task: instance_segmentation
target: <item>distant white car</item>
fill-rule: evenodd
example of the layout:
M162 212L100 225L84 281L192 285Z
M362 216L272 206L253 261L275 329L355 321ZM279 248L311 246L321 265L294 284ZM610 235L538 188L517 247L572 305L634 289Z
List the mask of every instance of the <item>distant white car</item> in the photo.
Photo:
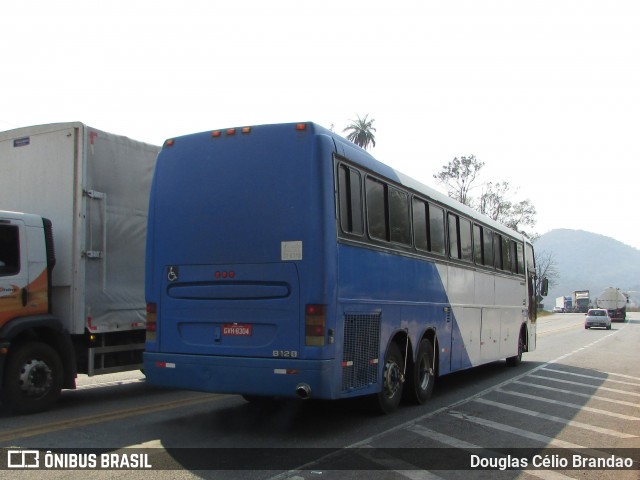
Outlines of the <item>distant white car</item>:
M556 307L553 308L552 313L564 313L564 309L561 307L556 306Z
M585 320L585 329L588 329L592 327L600 327L608 329L611 329L611 319L606 309L589 309L586 315Z

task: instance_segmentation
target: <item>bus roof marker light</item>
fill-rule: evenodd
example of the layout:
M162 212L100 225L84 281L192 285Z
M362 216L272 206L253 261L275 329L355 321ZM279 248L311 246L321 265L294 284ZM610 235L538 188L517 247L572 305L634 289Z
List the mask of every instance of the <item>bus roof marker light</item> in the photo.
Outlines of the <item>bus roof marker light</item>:
M174 146L175 142L175 140L173 139L169 139L165 141L165 145L166 147L170 147Z
M251 127L244 127L241 129L241 133L243 134L247 134L251 132Z
M218 138L222 136L222 132L220 130L216 130L211 132L211 136L214 138Z
M236 134L236 129L234 128L230 128L226 130L227 137L228 136L232 136Z
M305 131L307 128L307 124L305 123L297 123L295 129L298 131Z

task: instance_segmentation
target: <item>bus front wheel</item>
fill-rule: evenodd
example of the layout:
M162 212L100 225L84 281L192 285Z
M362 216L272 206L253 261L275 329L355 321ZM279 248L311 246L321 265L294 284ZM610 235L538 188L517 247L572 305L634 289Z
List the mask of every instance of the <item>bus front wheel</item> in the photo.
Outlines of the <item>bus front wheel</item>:
M396 410L401 400L404 380L403 372L404 368L404 363L402 355L398 346L394 341L389 346L385 356L382 377L382 389L376 396L378 410L382 413L387 414Z
M524 350L526 330L521 330L518 340L518 353L514 356L506 358L506 365L512 367L517 366L521 364L522 360L522 355Z

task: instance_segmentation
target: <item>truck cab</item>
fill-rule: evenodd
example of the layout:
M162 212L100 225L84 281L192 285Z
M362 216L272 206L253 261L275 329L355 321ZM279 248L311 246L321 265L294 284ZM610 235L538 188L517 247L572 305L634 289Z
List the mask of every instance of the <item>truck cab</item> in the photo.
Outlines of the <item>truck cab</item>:
M55 264L55 257L51 232L51 222L37 215L13 212L0 211L0 397L3 404L20 413L28 413L48 408L57 398L62 388L75 388L75 365L71 353L73 349L68 336L59 320L52 315L50 309L51 272Z
M45 220L38 216L11 212L1 212L0 217L0 328L11 319L49 312L48 305L47 287L48 273L44 229Z

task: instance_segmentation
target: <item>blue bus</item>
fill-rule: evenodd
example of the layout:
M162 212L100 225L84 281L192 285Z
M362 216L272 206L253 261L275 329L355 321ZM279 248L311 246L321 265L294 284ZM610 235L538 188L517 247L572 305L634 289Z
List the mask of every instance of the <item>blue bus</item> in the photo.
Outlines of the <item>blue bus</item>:
M242 395L249 400L271 397L336 399L368 395L382 413L394 411L402 398L420 404L429 398L436 377L501 359L512 365L520 364L523 352L536 349L536 284L533 246L525 237L375 160L370 154L332 132L311 122L222 129L167 139L158 158L151 191L146 256L147 339L144 366L148 382L161 386Z

